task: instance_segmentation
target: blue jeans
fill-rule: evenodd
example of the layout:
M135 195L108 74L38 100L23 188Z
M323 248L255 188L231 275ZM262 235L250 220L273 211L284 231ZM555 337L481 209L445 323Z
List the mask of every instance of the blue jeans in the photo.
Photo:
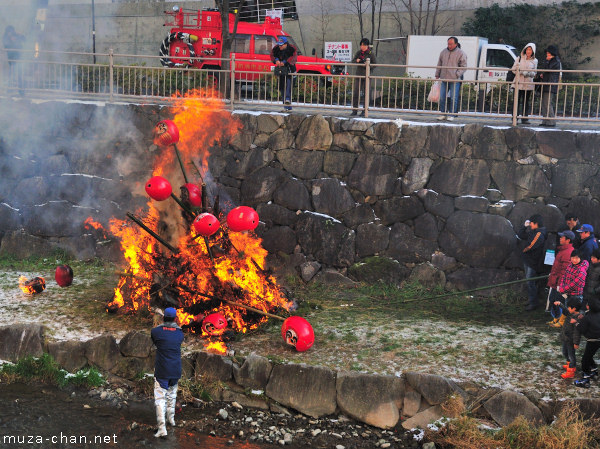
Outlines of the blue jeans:
M446 112L447 93L450 93L451 101L451 111L454 115L458 113L459 99L460 95L461 83L457 82L446 82L442 81L440 85L440 101L439 103L441 112Z
M283 102L285 103L286 100L291 101L291 97L293 84L293 76L291 75L279 76L279 91Z
M537 306L538 302L538 288L537 281L527 281L527 285L529 304L533 306ZM524 263L525 277L527 279L532 278L537 276L537 271L533 268Z

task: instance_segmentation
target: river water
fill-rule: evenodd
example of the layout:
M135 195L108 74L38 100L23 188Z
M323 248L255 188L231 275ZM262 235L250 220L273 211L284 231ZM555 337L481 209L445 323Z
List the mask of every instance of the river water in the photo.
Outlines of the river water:
M85 448L102 449L106 448L135 449L140 447L162 449L232 448L237 449L268 449L282 446L267 444L258 444L211 436L182 428L177 428L165 439L154 438L153 434L154 430L148 427L156 424L152 401L130 402L128 406L119 409L97 399L90 398L85 391L72 392L45 385L16 384L0 384L0 449L50 449ZM183 420L203 419L201 409L186 408L183 413ZM285 446L286 448L301 449L298 445ZM130 429L134 422L140 424Z

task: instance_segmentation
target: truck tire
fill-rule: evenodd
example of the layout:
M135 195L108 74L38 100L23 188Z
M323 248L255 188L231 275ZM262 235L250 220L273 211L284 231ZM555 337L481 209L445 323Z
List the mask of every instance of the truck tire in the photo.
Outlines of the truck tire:
M176 33L171 33L165 38L161 44L159 53L161 64L166 67L183 67L192 66L194 63L194 59L196 56L194 48L190 38L190 34L181 32L174 32ZM185 57L181 59L182 62L176 62L172 60L180 58L173 58L170 54L170 47L172 42L178 40L183 42L187 45L189 52L189 60L185 61Z

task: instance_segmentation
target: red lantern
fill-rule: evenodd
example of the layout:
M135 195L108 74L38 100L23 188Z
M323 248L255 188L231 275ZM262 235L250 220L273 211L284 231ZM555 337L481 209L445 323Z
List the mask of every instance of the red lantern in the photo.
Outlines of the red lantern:
M258 226L259 220L258 214L253 208L246 206L240 206L231 210L227 216L227 222L229 229L235 232L238 232L250 230L254 230Z
M161 120L156 126L154 132L155 135L154 140L155 144L162 147L166 147L172 144L176 144L179 140L179 131L175 123L171 120Z
M183 188L187 189L187 195L189 203L194 207L201 207L202 203L201 196L202 196L200 188L194 184L190 183L185 183Z
M166 200L170 196L172 192L172 188L168 180L160 176L154 176L148 180L146 184L145 189L147 193L151 198L155 200L160 201Z
M303 352L309 349L314 344L314 332L309 322L303 318L298 316L291 316L284 321L281 332L283 338L287 344L295 347L298 352Z
M202 323L202 330L206 333L211 336L215 336L223 334L227 326L227 321L225 317L220 313L216 312L208 315L204 319Z
M58 265L55 271L55 279L57 283L60 287L67 287L71 285L73 280L73 271L71 267L67 265Z
M202 213L194 219L193 225L197 233L203 236L207 237L212 235L218 231L220 224L217 218L213 215L209 213Z

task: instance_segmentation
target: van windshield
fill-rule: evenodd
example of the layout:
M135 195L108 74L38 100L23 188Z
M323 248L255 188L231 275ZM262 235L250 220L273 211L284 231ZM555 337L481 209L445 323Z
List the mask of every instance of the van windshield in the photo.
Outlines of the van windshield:
M299 47L291 36L278 36L278 38L282 37L286 37L289 43L295 47L297 51L297 54L300 55L302 54Z

